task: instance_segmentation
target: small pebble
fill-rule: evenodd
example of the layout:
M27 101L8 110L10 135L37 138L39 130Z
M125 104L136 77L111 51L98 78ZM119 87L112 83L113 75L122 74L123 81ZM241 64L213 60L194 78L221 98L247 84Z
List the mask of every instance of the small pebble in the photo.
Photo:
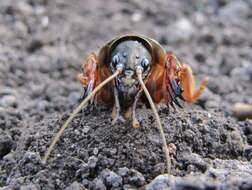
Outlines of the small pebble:
M11 152L9 151L11 151L14 144L14 142L10 136L5 134L3 133L5 132L0 131L0 159L9 153Z
M40 163L41 165L42 161L40 155L37 153L28 151L24 154L24 158L23 158L25 162Z
M247 140L248 144L252 145L252 134L251 134L247 136Z
M27 50L29 53L32 53L36 51L41 48L44 44L44 42L40 39L32 39L28 45Z
M14 154L12 153L10 153L6 155L3 157L3 160L8 162L11 163L15 163Z
M89 176L90 172L89 165L85 163L84 163L80 165L80 167L76 172L75 176L77 177L81 177L81 179L83 179Z
M33 184L28 184L30 185L22 185L20 188L20 190L39 190L40 188Z
M173 180L172 176L166 175L160 175L158 176L150 183L146 186L146 190L156 190L167 189L169 188L171 183Z
M89 168L93 168L92 169L96 167L98 160L98 158L94 156L91 156L90 158L89 156L88 163Z
M123 177L128 176L130 172L130 171L127 167L123 167L118 169L118 174Z
M33 14L33 10L32 6L27 3L23 1L18 1L17 5L16 5L18 9L21 13L22 14L25 16L31 16Z
M84 128L82 130L84 134L87 134L89 132L90 128L89 126L84 126Z
M123 190L139 190L133 186L129 185L130 184L127 184L123 185Z
M239 23L240 20L246 19L250 12L251 11L246 1L238 0L236 1L230 1L230 3L229 3L221 9L220 10L220 18L224 19L222 20L229 23ZM231 18L233 19L230 19Z
M102 171L102 176L105 182L106 186L111 187L120 187L122 184L122 177L121 177L114 172L108 169L106 169Z
M105 184L104 184L102 179L98 178L95 178L93 181L93 188L91 189L98 190L106 190L106 188Z
M83 190L84 188L79 182L75 181L71 184L71 185L66 188L66 190Z
M0 98L0 108L1 106L6 108L9 107L15 107L17 105L17 101L15 96L11 95L7 95Z
M137 12L133 14L131 18L133 22L137 22L141 21L141 20L143 17L142 13L138 12Z
M93 154L96 155L98 155L99 151L99 149L95 147L93 150Z
M130 170L131 176L129 179L129 184L133 185L137 187L140 187L144 185L145 183L145 179L143 175L139 172L136 170L132 169Z

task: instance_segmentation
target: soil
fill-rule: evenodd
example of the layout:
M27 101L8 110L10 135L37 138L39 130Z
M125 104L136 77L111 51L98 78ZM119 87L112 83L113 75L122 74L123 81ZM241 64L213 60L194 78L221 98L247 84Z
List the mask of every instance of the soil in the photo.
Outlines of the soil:
M252 189L252 120L238 121L232 114L232 107L237 102L252 104L252 13L252 1L248 0L202 1L198 0L182 1L157 1L115 0L106 1L90 0L83 1L77 0L68 1L58 0L51 1L41 0L8 0L0 2L0 177L0 189L132 189L136 188L157 189ZM77 73L81 71L81 63L85 56L94 51L116 36L128 33L141 34L157 40L169 51L173 51L180 59L192 67L198 84L206 75L210 78L207 88L196 104L184 105L183 109L169 110L163 108L159 110L167 141L174 149L171 176L159 175L165 172L165 159L162 149L162 145L152 112L140 104L137 110L138 116L141 120L142 128L132 129L130 120L122 124L111 125L111 108L101 107L89 113L84 111L77 116L69 126L53 151L47 163L43 164L41 160L53 137L78 103L81 93L81 85L76 79Z

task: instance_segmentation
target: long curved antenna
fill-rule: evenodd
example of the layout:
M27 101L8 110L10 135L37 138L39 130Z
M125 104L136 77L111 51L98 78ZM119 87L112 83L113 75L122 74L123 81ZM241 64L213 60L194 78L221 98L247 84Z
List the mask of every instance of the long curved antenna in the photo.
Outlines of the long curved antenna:
M167 170L168 174L170 174L171 166L171 162L169 150L167 145L165 137L162 126L158 113L151 97L142 79L142 70L140 67L138 70L137 68L137 73L138 79L144 91L152 109L154 113L158 126L159 131L163 142L163 150L165 154L166 158Z
M59 131L54 138L47 151L42 161L44 163L46 163L47 160L55 145L63 133L66 128L67 128L69 124L73 119L79 112L88 102L101 88L113 79L119 74L121 73L121 69L117 69L116 72L101 83L83 100L79 105L78 107L74 109L74 110L64 124L60 129Z

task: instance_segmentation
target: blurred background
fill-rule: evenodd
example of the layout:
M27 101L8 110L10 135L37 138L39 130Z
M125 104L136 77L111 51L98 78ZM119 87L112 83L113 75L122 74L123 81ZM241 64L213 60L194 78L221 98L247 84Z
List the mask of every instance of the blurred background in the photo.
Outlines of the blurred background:
M252 0L156 0L150 1L136 0L0 0L0 186L12 184L18 187L24 183L38 183L43 187L47 183L47 189L63 189L77 179L86 187L109 166L116 173L118 167L126 166L134 169L136 177L141 183L139 187L145 183L143 174L147 182L162 172L163 153L159 141L159 137L153 125L152 113L142 111L145 123L144 128L136 130L126 124L116 128L110 126L110 113L104 112L91 116L79 115L68 130L48 165L41 164L41 159L51 139L68 115L77 104L82 92L82 88L76 77L81 70L81 63L89 53L97 51L111 39L124 34L138 34L147 36L160 42L167 51L173 51L181 61L191 65L197 82L208 76L210 80L204 93L197 102L169 115L164 112L160 113L167 137L177 148L177 154L175 159L173 175L182 176L196 172L206 176L202 181L207 182L209 178L218 178L221 189L234 189L229 186L223 186L223 182L244 185L251 175L252 141L252 119L240 122L233 117L232 110L235 103L252 104ZM94 169L97 161L99 147L99 170L92 171L88 179L83 160ZM125 154L131 159L125 160ZM106 146L110 148L106 153ZM228 176L236 174L233 178Z
M13 107L25 112L27 116L42 117L45 111L51 113L65 110L75 104L81 93L81 86L76 80L76 75L80 71L82 61L88 53L99 50L106 42L119 35L131 33L145 35L159 41L167 50L172 51L184 62L192 67L198 81L205 76L209 76L210 80L207 91L199 102L201 107L219 109L228 112L230 106L236 102L252 103L252 85L251 81L252 77L252 8L252 1L248 0L184 0L180 1L158 0L153 1L133 0L111 0L107 1L89 0L74 0L70 1L58 0L49 1L45 0L5 0L0 2L0 86L0 109Z

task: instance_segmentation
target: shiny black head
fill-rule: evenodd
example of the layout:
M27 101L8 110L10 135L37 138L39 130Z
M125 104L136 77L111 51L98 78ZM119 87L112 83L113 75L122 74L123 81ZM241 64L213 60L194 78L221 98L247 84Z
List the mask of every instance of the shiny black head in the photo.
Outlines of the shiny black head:
M123 71L121 75L118 77L116 82L117 84L117 88L119 91L131 94L135 94L139 85L138 78L137 80L136 68L141 67L143 71L143 79L147 77L150 71L151 67L152 60L151 55L147 48L140 42L133 40L127 40L121 42L113 49L111 57L111 65L110 65L112 72L114 72L118 66L123 67Z

